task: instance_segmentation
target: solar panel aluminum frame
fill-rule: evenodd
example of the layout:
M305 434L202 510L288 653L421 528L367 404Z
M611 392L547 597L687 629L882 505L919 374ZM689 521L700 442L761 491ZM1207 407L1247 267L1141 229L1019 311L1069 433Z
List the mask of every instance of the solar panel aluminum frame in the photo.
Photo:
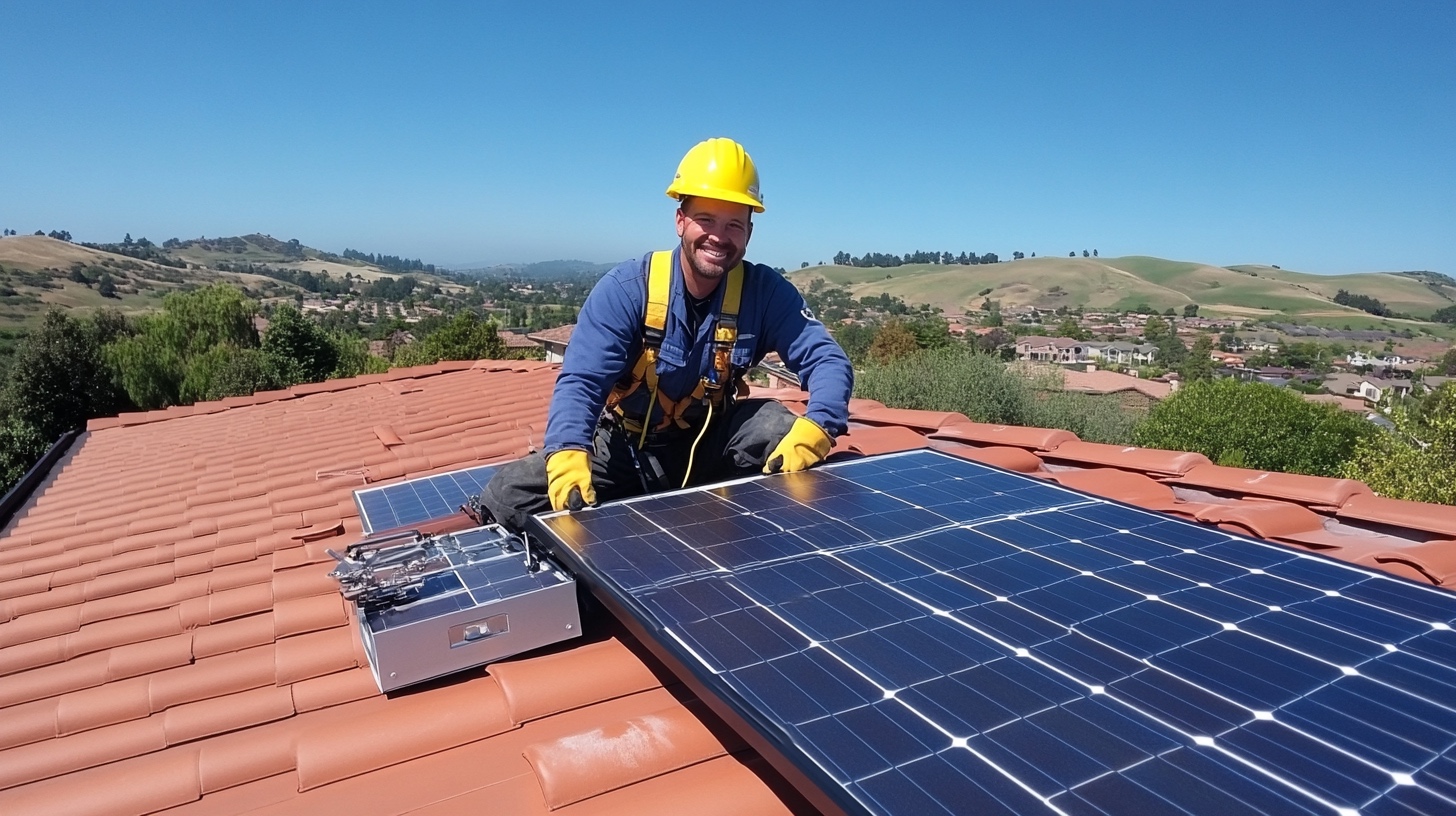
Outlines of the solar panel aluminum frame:
M793 742L781 724L719 677L687 641L674 636L669 623L663 622L628 590L620 587L605 569L599 569L553 534L548 523L559 525L568 514L552 513L533 519L529 526L536 541L544 543L613 614L715 712L760 753L815 806L829 813L872 813L871 806L861 802ZM1324 555L1222 531L1222 535L1264 548L1286 549L1300 558L1312 559L1388 581L1397 579L1375 570L1356 566ZM1056 491L1085 499L1090 503L1114 506L1141 515L1167 518L1185 525L1188 521L1056 484ZM622 505L686 493L697 493L762 479L758 476L627 500L613 504ZM977 462L975 466L1024 480L1026 476ZM906 455L894 453L848 461L844 464ZM952 460L964 461L937 451L918 451Z

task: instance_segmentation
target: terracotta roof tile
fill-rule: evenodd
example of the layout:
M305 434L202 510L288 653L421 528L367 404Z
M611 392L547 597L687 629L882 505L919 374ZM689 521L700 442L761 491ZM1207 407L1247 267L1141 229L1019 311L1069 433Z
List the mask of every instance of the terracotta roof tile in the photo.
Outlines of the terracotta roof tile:
M505 701L494 678L483 676L474 681L456 684L429 695L407 695L367 716L361 716L300 734L297 751L300 790L306 790L501 733L514 727L507 713Z
M1061 444L1046 454L1045 458L1053 461L1074 462L1083 465L1120 468L1134 471L1164 475L1183 475L1194 468L1210 464L1209 460L1201 454L1095 443L1074 440Z
M540 783L547 807L553 810L725 754L727 750L698 719L686 709L677 706L615 723L605 723L591 730L532 745L523 752Z
M556 654L528 660L505 661L494 665L491 670L498 682L512 722L519 724L594 703L659 686L661 682L617 640L607 640ZM571 676L588 668L595 676L590 686L570 681Z
M1335 479L1295 474L1266 472L1208 464L1201 464L1170 480L1171 483L1230 493L1293 500L1304 504L1328 508L1339 508L1354 496L1372 492L1362 482L1346 479Z
M1456 536L1456 507L1427 504L1377 496L1371 493L1356 493L1339 506L1336 515L1340 518L1406 527L1415 527L1448 536Z
M940 425L935 432L929 435L933 439L944 439L991 445L1023 447L1038 451L1054 450L1063 444L1078 440L1075 435L1068 431L977 423L960 416L959 420Z
M354 621L330 577L327 549L360 534L351 492L361 485L511 458L540 445L556 366L535 362L471 361L421 367L191 407L96 421L0 542L0 813L120 813L347 812L676 813L782 813L789 809L762 758L739 744L723 744L681 686L669 690L620 633L608 632L386 698L375 687ZM1064 431L983 425L956 414L897 410L855 399L853 426L839 448L881 451L925 446L1058 481L1070 487L1288 542L1443 586L1456 579L1456 510L1375 498L1362 484L1218 468L1195 455L1091 445ZM802 413L805 393L769 392Z
M1022 473L1036 473L1043 470L1042 460L1032 453L1022 448L1002 446L978 447L932 439L931 447L971 460Z

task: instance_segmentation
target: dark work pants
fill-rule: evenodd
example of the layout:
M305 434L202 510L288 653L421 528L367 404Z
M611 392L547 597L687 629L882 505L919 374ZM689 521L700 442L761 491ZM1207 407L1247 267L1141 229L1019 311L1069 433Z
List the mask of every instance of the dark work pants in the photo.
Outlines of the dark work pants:
M691 449L699 428L649 434L645 450L635 451L637 438L615 422L602 421L595 431L591 460L593 484L599 503L682 487ZM756 399L739 401L731 407L726 418L715 417L694 453L688 486L725 480L761 472L767 457L788 432L796 417L775 400ZM502 466L482 490L481 503L496 520L517 531L523 530L528 516L550 510L544 454L536 453Z

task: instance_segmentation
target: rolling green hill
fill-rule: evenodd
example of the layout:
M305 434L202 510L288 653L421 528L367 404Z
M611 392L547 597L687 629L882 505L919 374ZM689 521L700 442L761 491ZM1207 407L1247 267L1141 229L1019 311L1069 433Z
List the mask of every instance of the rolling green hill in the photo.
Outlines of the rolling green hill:
M214 268L224 264L265 264L274 268L305 269L314 273L324 272L341 279L346 272L365 280L401 276L376 266L343 259L302 245L291 246L261 234L241 237L203 240L163 251L166 256L186 262L191 268L177 268L43 236L12 236L0 238L0 330L24 329L35 325L48 307L88 309L110 306L132 313L159 308L163 297L173 291L227 280L256 297L291 297L302 290L295 285L263 276ZM413 277L450 289L465 289L438 276L410 272ZM98 283L103 273L114 282L116 297L102 297ZM73 280L76 271L87 281Z
M1456 285L1441 276L1378 273L1332 276L1313 275L1261 266L1223 267L1140 256L1115 258L1035 258L985 265L908 265L890 268L819 266L792 271L788 277L803 288L816 277L849 290L856 297L886 293L912 303L928 303L949 312L975 311L986 298L1000 301L1003 306L1034 306L1041 309L1080 305L1092 309L1129 309L1145 304L1160 311L1197 303L1201 314L1255 319L1284 317L1351 322L1375 321L1409 325L1409 321L1387 320L1332 302L1339 288L1377 298L1394 309L1421 319L1456 302Z

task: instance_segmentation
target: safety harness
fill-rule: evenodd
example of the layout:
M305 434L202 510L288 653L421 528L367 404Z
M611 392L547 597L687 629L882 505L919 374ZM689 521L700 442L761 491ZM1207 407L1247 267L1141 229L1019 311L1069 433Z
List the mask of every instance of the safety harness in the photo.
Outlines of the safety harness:
M606 402L607 409L616 413L630 432L640 434L638 447L644 443L653 403L661 407L664 416L652 429L655 433L673 426L683 429L692 427L683 415L692 406L702 404L711 412L723 403L726 386L731 386L733 395L742 396L747 392L742 369L732 366L732 352L738 336L737 319L741 303L744 269L741 262L729 271L719 313L712 334L712 367L688 395L676 400L659 391L657 365L661 345L664 339L673 272L671 251L661 251L652 253L649 268L642 351L628 375L614 386ZM640 420L623 415L620 403L645 383L651 392L647 413Z

